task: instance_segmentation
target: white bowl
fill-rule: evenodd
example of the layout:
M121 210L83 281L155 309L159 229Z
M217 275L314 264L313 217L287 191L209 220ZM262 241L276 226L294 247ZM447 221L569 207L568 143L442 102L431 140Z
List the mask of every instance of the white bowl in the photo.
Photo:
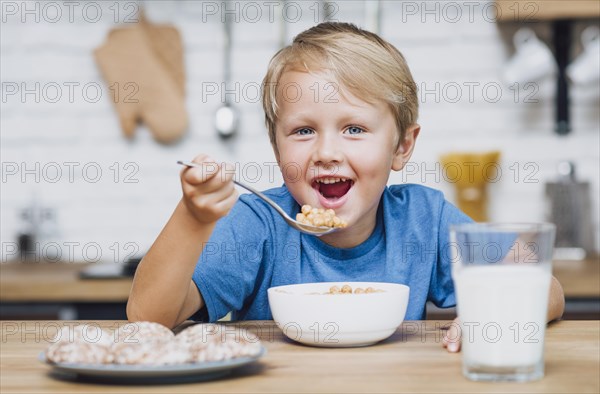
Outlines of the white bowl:
M409 297L409 287L401 284L370 282L325 282L290 285L268 288L268 298L271 311L276 324L288 338L309 345L327 347L344 347L367 346L390 337L401 324L405 316ZM334 285L341 288L345 284L351 285L352 289L372 287L384 292L362 294L324 294Z

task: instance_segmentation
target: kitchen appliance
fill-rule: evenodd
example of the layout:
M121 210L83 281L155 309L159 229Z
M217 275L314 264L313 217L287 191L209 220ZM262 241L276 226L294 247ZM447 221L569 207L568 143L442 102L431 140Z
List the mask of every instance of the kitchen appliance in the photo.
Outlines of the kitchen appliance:
M556 180L546 183L545 190L547 211L546 212L547 220L556 225L555 259L580 260L593 253L594 249L594 229L591 220L592 214L591 210L590 185L588 181L579 181L576 177L576 165L570 161L563 161L558 164L558 176Z
M46 261L55 262L60 260L62 254L56 242L59 237L59 233L55 209L42 205L37 194L33 194L31 202L19 211L20 226L17 236L17 243L19 254L18 259L24 262L35 262Z

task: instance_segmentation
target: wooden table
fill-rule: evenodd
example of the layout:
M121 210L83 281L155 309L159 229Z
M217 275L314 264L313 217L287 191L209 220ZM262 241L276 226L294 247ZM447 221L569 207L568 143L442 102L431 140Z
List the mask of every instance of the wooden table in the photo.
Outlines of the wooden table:
M299 345L284 338L272 321L245 322L241 324L259 335L268 352L259 362L239 368L227 378L208 382L153 386L112 385L70 380L59 380L49 374L51 368L35 360L37 355L47 347L58 326L65 324L74 325L77 322L1 321L2 349L0 356L0 393L92 393L96 392L143 393L256 392L337 392L342 393L365 392L530 392L598 393L600 389L600 321L561 321L550 325L547 331L545 353L546 376L541 381L526 383L493 383L471 382L461 375L461 355L448 353L441 347L442 329L447 321L406 322L391 338L377 345L365 348L331 349L316 348ZM113 329L124 322L114 321L95 322L105 328Z

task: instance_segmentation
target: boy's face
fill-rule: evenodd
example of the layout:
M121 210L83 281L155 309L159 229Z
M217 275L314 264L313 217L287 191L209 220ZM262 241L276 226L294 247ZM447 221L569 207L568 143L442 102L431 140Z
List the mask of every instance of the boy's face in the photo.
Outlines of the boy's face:
M401 170L412 152L419 129L417 125L408 131L404 142L398 147L399 136L393 114L385 102L370 104L346 91L341 94L339 84L329 81L321 76L298 71L286 71L279 80L277 96L280 107L276 124L276 155L286 184L292 195L300 205L308 204L314 207L330 208L335 210L337 216L347 221L348 227L323 237L324 242L341 247L352 247L367 239L375 225L377 208L391 170Z

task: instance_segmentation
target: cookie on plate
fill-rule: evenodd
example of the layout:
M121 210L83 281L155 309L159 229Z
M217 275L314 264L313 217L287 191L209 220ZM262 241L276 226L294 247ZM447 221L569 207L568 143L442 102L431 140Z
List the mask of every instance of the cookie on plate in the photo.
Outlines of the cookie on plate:
M113 344L110 355L112 363L118 364L139 365L165 365L180 364L188 362L191 358L191 354L188 348L184 344L172 339L152 339L148 338L136 343L121 342Z
M180 363L185 362L189 356L189 352L185 351L181 352L174 343L169 349L170 344L174 341L174 333L166 327L158 323L143 321L128 323L121 326L114 332L113 340L107 362L118 364L130 364L159 365Z
M258 355L262 348L260 341L256 335L246 330L231 325L209 324L197 324L184 330L176 336L176 340L184 344L191 352L191 362L220 361L243 357L250 357Z
M174 333L168 328L158 323L143 321L139 322L134 322L125 324L119 327L114 333L114 343L136 343L144 341L151 341L155 340L159 341L166 340L170 340L174 338Z
M109 334L96 325L82 324L74 327L70 326L63 327L56 335L46 352L47 359L56 363L69 363L98 364L105 363L110 352L111 340Z

